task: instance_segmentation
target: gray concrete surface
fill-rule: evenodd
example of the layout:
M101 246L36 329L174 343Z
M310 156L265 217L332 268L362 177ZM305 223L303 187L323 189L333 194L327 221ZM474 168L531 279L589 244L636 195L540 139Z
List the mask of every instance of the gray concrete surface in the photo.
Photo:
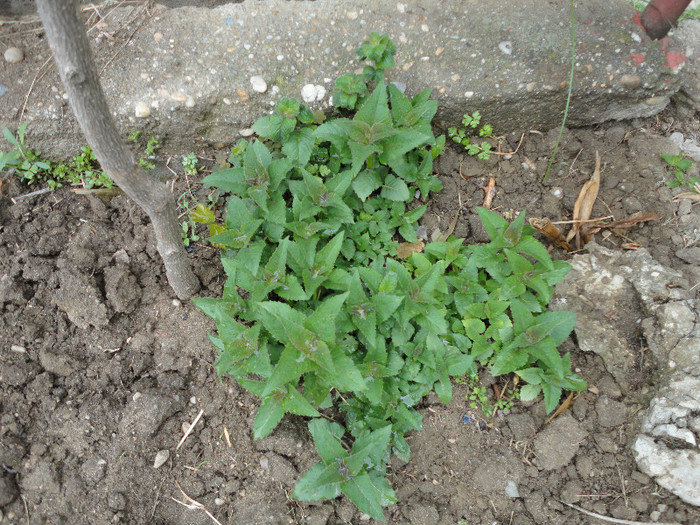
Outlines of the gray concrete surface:
M633 441L632 449L640 470L655 479L657 483L690 504L700 505L700 448L697 438L700 427L700 329L697 303L687 291L689 284L683 281L682 275L657 263L645 249L623 252L611 250L590 242L586 247L588 253L574 256L571 271L564 281L557 286L554 307L577 313L575 332L580 349L601 355L606 367L621 388L630 391L639 366L638 327L652 355L659 375L658 387L648 409L642 413L640 431ZM613 320L605 314L617 308L624 310L624 321ZM625 411L618 411L619 420L613 422L620 425L625 419ZM601 418L599 409L599 425L608 426ZM621 331L620 324L629 328Z
M390 80L405 83L409 94L431 87L441 106L436 121L445 126L457 124L464 113L479 110L498 132L529 128L548 129L560 124L566 99L570 64L570 30L568 2L451 0L436 2L382 0L248 1L211 8L186 7L173 9L158 5L146 11L133 2L111 10L99 28L91 30L105 91L122 128L146 130L166 140L173 148L191 149L193 140L229 144L259 116L269 111L282 96L301 97L304 85L322 86L325 94L309 105L327 109L335 77L361 67L353 51L371 30L389 34L398 46L397 65L388 74ZM683 44L673 40L665 44L649 41L633 18L635 11L625 0L589 0L576 3L577 51L573 97L568 123L573 126L652 115L665 107L682 86L689 60ZM59 154L74 150L82 142L61 95L61 83L53 70L37 82L25 108L24 103L32 77L48 55L47 49L35 45L21 64L2 64L7 92L1 99L0 126L17 127L20 119L32 122L32 141L47 154ZM255 92L250 79L259 75L268 85L264 93ZM8 45L23 45L9 33L2 40ZM10 82L21 68L28 70L21 82ZM684 61L678 68L669 68L677 58Z

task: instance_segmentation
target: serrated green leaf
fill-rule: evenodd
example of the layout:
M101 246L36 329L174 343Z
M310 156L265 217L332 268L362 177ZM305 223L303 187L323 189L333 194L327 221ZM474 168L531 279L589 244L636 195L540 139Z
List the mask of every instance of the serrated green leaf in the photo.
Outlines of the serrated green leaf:
M545 406L546 413L548 414L554 410L557 406L559 402L561 396L562 390L561 388L550 383L545 382L541 385L544 396Z
M489 236L492 241L499 241L503 239L503 234L509 226L508 222L501 216L495 212L481 207L477 207L477 211L484 226Z
M520 390L519 396L521 401L528 402L533 400L542 392L542 387L538 384L524 384Z
M308 427L312 436L319 455L327 463L333 462L338 458L344 458L350 454L342 447L341 440L345 433L344 429L341 425L322 419L316 419L308 422Z
M280 400L274 396L270 396L263 400L260 407L257 411L253 427L253 436L256 441L271 433L281 420L285 413Z
M361 511L378 520L385 522L382 507L396 502L395 493L386 480L382 477L370 477L367 473L362 473L357 476L341 483L341 490Z
M287 385L287 395L282 402L282 407L286 412L301 416L310 417L320 417L320 415L316 409L310 404L308 400L297 391L295 387L291 385Z
M420 132L410 129L401 129L395 134L381 142L383 150L380 156L380 162L387 164L391 159L396 158L426 143L430 140L430 136Z
M534 367L530 367L515 371L515 373L528 383L534 385L539 385L542 381L542 370L538 368Z
M575 325L576 321L576 313L565 311L548 311L537 317L535 324L527 329L524 333L528 344L533 345L539 342L547 336L550 336L556 345L562 344L568 337Z
M359 199L364 201L375 191L381 187L382 183L381 177L379 175L376 170L369 170L365 169L359 173L352 183L352 187Z
M369 125L376 123L388 125L392 124L390 111L388 107L386 86L382 80L377 85L374 90L356 114L354 119L364 122Z
M305 166L309 161L315 142L313 129L304 127L291 133L285 142L282 147L282 152L291 160L301 166Z
M202 179L202 183L214 187L236 194L244 194L247 190L248 185L245 182L245 177L242 168L232 168L216 171Z
M321 337L329 345L335 344L335 320L342 310L346 299L350 292L339 294L329 296L308 316L304 322L304 326Z
M401 179L389 174L386 176L383 186L382 184L381 196L392 201L400 201L404 202L410 200L411 196L407 184Z
M340 483L344 478L339 473L337 464L327 464L320 462L315 465L298 480L291 495L290 496L300 501L315 501L332 499L337 497L341 494Z
M497 376L513 372L521 368L527 364L529 355L527 350L519 348L504 348L500 350L492 361L490 372L495 376Z

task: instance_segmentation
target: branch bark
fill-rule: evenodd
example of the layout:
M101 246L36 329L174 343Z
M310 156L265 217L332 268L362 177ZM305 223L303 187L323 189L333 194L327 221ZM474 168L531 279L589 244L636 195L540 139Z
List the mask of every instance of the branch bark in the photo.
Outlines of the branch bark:
M164 262L167 279L179 299L187 299L200 289L200 283L190 267L178 225L176 209L173 197L166 185L155 180L137 166L131 152L120 137L113 120L98 78L84 25L79 17L78 0L35 0L60 75L74 113L88 143L92 148L103 169L129 197L133 199L148 215L154 228L157 241L157 248Z

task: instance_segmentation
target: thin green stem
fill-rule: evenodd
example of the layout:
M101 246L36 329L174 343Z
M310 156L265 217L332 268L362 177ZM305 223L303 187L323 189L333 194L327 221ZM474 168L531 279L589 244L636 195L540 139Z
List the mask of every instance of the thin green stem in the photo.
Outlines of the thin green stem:
M571 38L571 65L567 99L563 117L557 141L542 181L543 185L546 182L551 168L556 157L563 133L569 110L572 92L575 67L576 46L575 45L575 21L574 0L570 0Z

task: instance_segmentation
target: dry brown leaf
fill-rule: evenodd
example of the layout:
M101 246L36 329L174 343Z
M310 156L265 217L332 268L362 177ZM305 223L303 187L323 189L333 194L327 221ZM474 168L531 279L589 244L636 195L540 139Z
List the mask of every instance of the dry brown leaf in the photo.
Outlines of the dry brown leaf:
M674 201L678 201L683 199L687 199L700 202L700 182L694 184L693 188L693 192L684 193L677 195L673 198Z
M600 184L600 159L598 151L596 151L596 165L594 173L591 179L584 184L574 205L573 219L576 221L585 221L590 219L593 207L598 195ZM575 243L576 249L581 249L582 246L591 240L594 233L591 228L582 223L575 222L566 238L567 242L575 238Z
M639 223L653 220L657 220L661 218L658 214L654 213L642 214L640 211L622 219L608 223L602 222L596 224L598 227L611 229L612 228L629 228Z
M547 218L530 218L529 221L530 225L544 235L547 239L558 247L570 252L572 251L571 247L559 229Z
M555 411L545 422L545 425L549 423L553 420L560 415L570 407L572 403L574 394L572 391L567 398Z
M493 199L496 194L495 184L496 184L494 177L490 177L487 187L484 189L485 193L483 204L483 208L490 209L492 204Z
M631 250L635 250L642 247L641 243L635 242L626 242L628 243L624 243L620 246L624 249Z
M425 243L421 240L417 241L419 242L413 243L407 242L399 243L397 246L397 258L404 259L409 257L414 253L422 253L425 246Z

